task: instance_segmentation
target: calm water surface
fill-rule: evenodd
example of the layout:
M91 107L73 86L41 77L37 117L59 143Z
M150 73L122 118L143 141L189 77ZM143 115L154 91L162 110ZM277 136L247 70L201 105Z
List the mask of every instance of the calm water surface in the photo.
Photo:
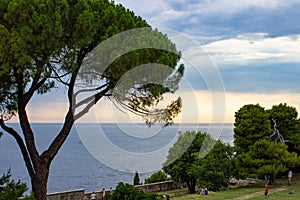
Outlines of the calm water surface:
M52 163L51 168L48 185L48 193L78 189L84 189L87 191L97 191L103 188L115 187L118 182L125 182L132 183L135 169L130 169L121 171L107 166L103 164L92 155L88 151L81 140L83 133L78 134L79 127L75 126L62 148ZM233 138L233 124L225 124L221 133L219 124L184 124L182 125L176 124L170 127L162 129L158 127L147 128L145 125L117 124L82 124L80 130L85 130L89 133L97 133L100 127L104 134L112 143L125 151L137 153L151 153L167 145L172 139L176 138L179 131L192 130L200 130L205 132L209 131L210 134L216 138L220 138L224 142L228 142L232 144ZM20 179L30 187L30 180L23 160L19 149L14 139L5 132L0 140L0 173L5 173L10 167L14 179ZM62 126L62 124L33 124L33 128L36 133L36 143L39 151L41 152L48 147L51 141ZM141 181L150 176L153 172L139 173ZM18 130L19 130L19 124L8 124ZM134 163L137 169L140 163ZM159 166L163 163L155 163ZM101 151L101 142L99 142L100 149ZM150 162L160 162L154 160ZM166 157L165 154L160 156Z

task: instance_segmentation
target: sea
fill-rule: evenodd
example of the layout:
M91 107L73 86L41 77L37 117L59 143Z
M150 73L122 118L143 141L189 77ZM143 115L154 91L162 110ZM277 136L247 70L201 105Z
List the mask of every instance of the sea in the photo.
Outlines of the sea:
M83 189L88 192L93 191L99 191L103 188L113 188L120 182L133 183L134 173L138 171L141 183L153 173L161 169L166 159L169 150L176 141L179 134L183 134L186 131L200 131L208 133L213 137L231 145L233 144L233 124L177 124L164 128L159 125L149 127L144 124L109 124L84 123L82 124L75 124L70 134L52 163L48 183L48 193L60 192L79 189ZM13 137L2 131L3 135L0 139L0 173L4 174L11 168L12 178L26 183L29 188L31 187L29 176L19 149ZM57 123L35 123L31 125L35 133L35 139L38 151L43 152L50 144L62 127L62 124ZM19 124L7 124L18 131L20 131Z

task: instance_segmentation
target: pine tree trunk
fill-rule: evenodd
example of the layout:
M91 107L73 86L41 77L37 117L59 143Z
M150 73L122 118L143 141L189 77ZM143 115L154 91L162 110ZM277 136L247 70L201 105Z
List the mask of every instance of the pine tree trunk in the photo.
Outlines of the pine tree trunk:
M33 193L34 191L34 196L36 199L37 200L46 200L47 190L47 185L49 173L49 169L47 167L43 166L41 166L36 172L35 177L31 178L32 187Z

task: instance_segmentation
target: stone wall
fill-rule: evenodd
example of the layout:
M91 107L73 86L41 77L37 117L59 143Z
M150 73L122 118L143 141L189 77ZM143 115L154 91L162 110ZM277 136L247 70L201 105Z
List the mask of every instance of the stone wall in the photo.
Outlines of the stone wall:
M84 196L84 190L82 189L80 190L76 190L64 192L61 192L49 194L47 196L47 200L83 200Z
M244 187L252 185L265 185L263 184L267 181L262 180L249 178L243 179L238 179L232 178L229 180L229 184L230 186L239 187Z
M134 186L138 189L143 190L143 191L148 193L155 192L160 192L167 191L171 190L185 187L185 184L180 183L173 181L163 181L165 182L161 182L155 183L147 184L136 186Z
M185 185L181 183L178 183L174 181L166 181L164 182L154 183L136 186L135 185L136 188L144 191L145 192L158 192L167 191L184 187ZM81 190L77 190L64 192L53 193L47 195L47 200L90 200L91 192L87 193L82 189ZM97 191L96 193L95 191L96 196L96 200L102 200L102 193L101 191ZM107 194L111 191L106 191Z
M102 191L98 192L100 191L96 192L95 191L96 196L96 200L102 200L103 198L103 196ZM81 200L90 200L91 198L91 196L92 192L88 193L86 193L84 194L84 198ZM105 191L106 194L110 193L108 192L110 191Z

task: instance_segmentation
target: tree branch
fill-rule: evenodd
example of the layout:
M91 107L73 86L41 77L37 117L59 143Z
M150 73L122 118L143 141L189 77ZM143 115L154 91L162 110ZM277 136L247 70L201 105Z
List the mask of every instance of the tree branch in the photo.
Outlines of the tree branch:
M108 83L105 84L96 88L88 89L84 89L80 90L75 93L73 98L76 99L76 98L80 93L85 92L90 92L99 90L109 85ZM92 95L88 97L75 104L74 107L75 109L83 105L88 103L95 98L95 95Z
M65 118L64 124L61 130L54 140L53 140L48 149L41 154L41 158L48 164L46 165L50 165L51 162L54 158L65 141L70 132L72 127L74 123L74 118L73 113L71 108L69 108L69 110Z
M28 151L34 168L36 169L38 167L39 163L39 155L35 144L34 135L30 125L26 111L26 106L29 100L25 98L23 92L24 77L22 73L18 73L18 69L14 68L14 72L16 79L17 77L18 91L18 106L19 104L18 111L19 119L21 127L22 128L25 139L26 146L28 147ZM29 93L27 97L27 98L30 96Z
M76 120L83 116L84 114L88 113L88 112L92 106L96 104L110 89L110 87L107 87L106 89L94 95L94 98L92 99L91 100L84 109L79 112L79 113L74 116L75 121Z
M29 173L30 177L34 177L35 173L35 172L32 165L31 160L28 153L27 149L24 143L22 138L20 136L13 128L6 126L6 125L2 117L0 117L0 125L2 129L14 137L17 143L21 150L22 155Z
M149 114L150 111L146 109L142 108L137 104L131 101L131 103L135 105L136 108L135 109L132 107L117 99L115 101L118 103L114 105L118 105L117 104L119 105L124 109L133 113L134 114L138 115L139 116L144 116L148 114ZM119 107L117 106L116 106L117 108Z
M53 78L57 80L61 83L68 86L68 83L67 83L61 79L64 77L71 73L72 72L68 72L62 75L59 75L55 69L54 69L50 63L47 63L47 65L50 69L51 67L51 70L55 73L56 77L51 77L49 78Z
M104 84L96 88L87 89L83 89L76 92L74 95L75 99L80 93L85 92L90 92L99 90L109 85L109 83L105 83L107 84Z
M77 66L72 72L72 73L69 84L68 85L68 93L69 109L66 115L63 126L59 133L49 146L48 150L44 151L41 155L41 158L49 165L54 158L65 141L70 133L72 127L75 121L74 114L75 110L74 106L76 103L76 99L74 99L74 90L76 78L80 69L80 67L85 56L87 52L82 49L78 56L77 61Z
M37 69L38 67L38 69L32 81L31 85L29 89L23 96L24 99L23 100L26 106L34 94L34 92L42 86L46 81L49 77L47 76L41 79L42 73L43 69L44 70L43 66L44 66L43 62L44 62L45 59L43 59L43 61L39 62Z

